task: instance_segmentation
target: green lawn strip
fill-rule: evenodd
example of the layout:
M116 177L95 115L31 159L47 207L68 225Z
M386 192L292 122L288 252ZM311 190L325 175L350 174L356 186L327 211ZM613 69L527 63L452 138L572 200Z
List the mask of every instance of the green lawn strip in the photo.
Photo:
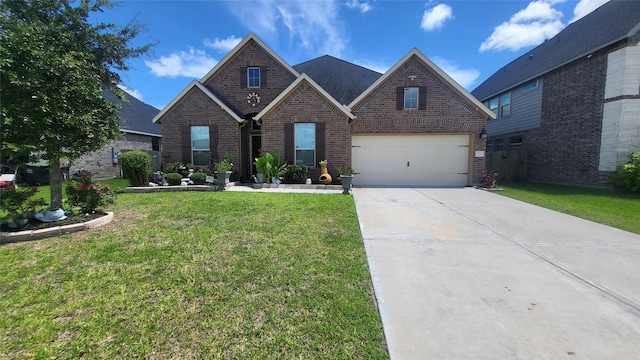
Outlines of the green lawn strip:
M104 228L36 242L0 246L0 357L17 358L46 357L63 358L312 358L385 359L387 355L352 196L216 192L197 193L120 194L113 222Z
M505 190L497 193L502 195L554 210L635 233L640 234L640 195L609 191L611 190L556 185L528 183L499 184Z

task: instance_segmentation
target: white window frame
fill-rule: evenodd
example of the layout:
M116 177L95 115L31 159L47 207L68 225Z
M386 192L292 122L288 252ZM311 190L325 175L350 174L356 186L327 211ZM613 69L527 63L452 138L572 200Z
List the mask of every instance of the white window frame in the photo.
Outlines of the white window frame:
M260 88L261 86L261 78L260 67L248 67L247 70L247 84L248 88ZM258 71L257 72L257 77L253 77L258 80L257 81L257 85L255 84L252 85L251 78L252 80L251 74L252 70Z
M419 107L419 87L405 87L404 90L404 94L403 98L404 104L404 109L409 110L417 110ZM413 97L409 98L408 99L407 94L408 90L415 90L415 107L410 106L406 106L408 105L408 101L410 101L409 105L413 105L412 102L414 100Z
M317 147L316 140L317 128L315 123L294 123L294 163L298 166L298 151L306 151L313 150L313 162L314 163L310 164L300 163L309 167L316 167L317 159L316 160L317 154ZM298 147L298 127L303 125L308 126L313 125L313 141L314 147Z
M210 152L210 146L209 148L210 140L209 126L190 126L191 156L191 162L194 166L201 167L209 167L208 161ZM200 148L196 147L194 143L194 128L205 129L207 136L206 147ZM201 153L207 153L207 160L205 164L196 164L195 161L195 156L194 156L196 152Z

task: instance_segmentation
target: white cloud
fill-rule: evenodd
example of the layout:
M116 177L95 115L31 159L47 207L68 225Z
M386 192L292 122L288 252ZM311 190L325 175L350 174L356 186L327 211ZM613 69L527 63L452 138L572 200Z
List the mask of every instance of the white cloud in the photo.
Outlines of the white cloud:
M463 87L467 89L474 85L476 81L480 76L480 72L474 69L460 69L456 64L451 62L444 58L438 56L431 58L432 61Z
M232 35L225 39L220 39L216 37L213 41L208 39L204 39L204 45L215 50L226 53L231 51L242 39Z
M509 50L516 51L524 47L537 45L541 43L545 40L552 37L565 27L561 20L564 14L551 6L559 1L536 0L532 2L524 9L513 15L509 21L503 23L495 28L493 33L482 43L479 49L480 52L491 50Z
M420 27L424 30L427 31L437 30L443 26L446 20L453 18L453 14L452 9L449 5L444 4L440 4L428 10L425 10Z
M119 88L128 93L128 94L141 101L143 101L143 97L141 93L138 90L132 89L122 84L117 85Z
M573 14L574 12L574 16L571 20L570 23L574 22L585 16L593 11L608 1L609 0L580 0L574 9Z
M238 6L235 2L230 5L231 12L251 31L262 37L270 37L275 36L279 24L288 28L290 40L299 42L301 47L307 50L314 55L329 54L338 57L347 46L348 42L343 34L342 26L339 20L338 14L341 3L335 0L328 1L293 1L258 0L242 2L242 6Z
M346 6L351 9L357 9L361 11L363 13L365 13L372 9L372 8L371 4L367 1L361 2L357 0L349 0L351 1L347 1Z
M353 63L374 71L384 74L385 72L391 68L391 65L367 59L356 59L354 60L346 60Z
M199 78L203 76L217 64L216 60L207 55L205 51L191 48L188 52L184 51L173 53L167 56L163 56L158 59L150 61L145 60L145 64L150 68L152 73L159 77L165 77L174 78L180 76L186 77Z

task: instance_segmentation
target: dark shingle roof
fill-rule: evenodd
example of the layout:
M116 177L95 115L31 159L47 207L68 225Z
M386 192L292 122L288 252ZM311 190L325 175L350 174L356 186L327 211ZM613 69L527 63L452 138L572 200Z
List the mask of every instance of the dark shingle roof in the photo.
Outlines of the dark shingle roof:
M634 0L611 0L581 19L569 25L555 36L500 69L471 92L476 98L483 100L514 87L579 58L628 37L629 33L640 24L640 1Z
M310 60L292 67L301 74L305 73L314 81L338 101L342 104L348 104L364 91L382 75L382 74L355 64L327 55L314 59Z
M120 114L122 119L120 124L121 130L126 131L156 135L161 137L161 124L153 123L153 119L161 110L142 102L129 94L125 92L125 101L120 100L112 91L106 91L101 94L105 99L111 102L121 103L121 109Z

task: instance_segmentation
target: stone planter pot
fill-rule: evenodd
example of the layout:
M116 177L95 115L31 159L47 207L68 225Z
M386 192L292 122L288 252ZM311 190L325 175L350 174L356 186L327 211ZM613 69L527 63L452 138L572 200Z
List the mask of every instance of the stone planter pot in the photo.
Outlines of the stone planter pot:
M228 182L229 184L229 179L232 172L230 171L226 171L228 172L216 172L217 178L218 191L219 190L224 192L225 186Z
M340 177L343 189L343 194L349 194L349 191L352 185L352 181L354 177L354 175L341 175Z

